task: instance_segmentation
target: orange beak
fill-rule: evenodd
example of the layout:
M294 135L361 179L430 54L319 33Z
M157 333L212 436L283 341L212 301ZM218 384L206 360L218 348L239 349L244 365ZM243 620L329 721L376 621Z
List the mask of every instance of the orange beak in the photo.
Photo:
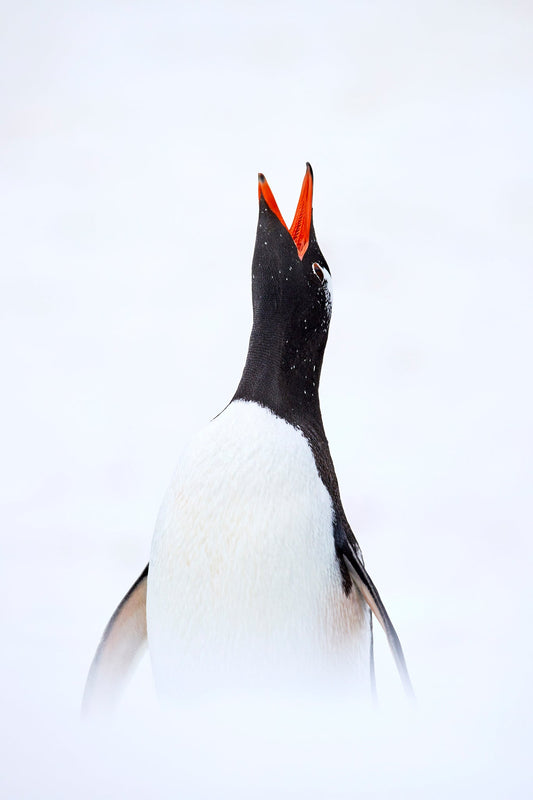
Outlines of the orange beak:
M313 176L311 167L308 162L298 203L290 230L284 220L267 181L263 174L259 173L259 183L258 190L260 198L262 196L270 209L277 217L290 234L296 246L301 261L308 247L309 242L312 214Z

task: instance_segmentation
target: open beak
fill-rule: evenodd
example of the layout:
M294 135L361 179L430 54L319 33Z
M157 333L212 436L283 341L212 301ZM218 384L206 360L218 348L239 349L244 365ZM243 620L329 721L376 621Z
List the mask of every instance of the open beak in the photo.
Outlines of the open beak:
M298 203L290 230L284 220L267 181L263 174L259 173L259 183L258 187L259 197L263 197L269 208L274 213L290 234L296 246L301 261L308 247L309 242L312 214L313 175L311 166L308 162Z

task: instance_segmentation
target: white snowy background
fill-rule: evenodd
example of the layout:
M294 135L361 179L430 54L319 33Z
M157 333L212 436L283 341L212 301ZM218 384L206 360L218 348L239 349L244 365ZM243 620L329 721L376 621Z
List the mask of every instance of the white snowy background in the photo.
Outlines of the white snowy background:
M147 2L33 2L0 5L1 530L1 798L231 797L518 798L531 796L532 571L533 7L528 2L384 2ZM157 509L183 444L228 402L241 374L251 322L250 269L257 214L256 173L265 172L284 215L291 220L307 159L315 170L315 228L334 277L334 313L322 380L323 414L347 512L404 645L418 699L416 709L407 707L380 631L376 633L381 709L370 715L318 698L185 708L175 721L153 713L148 660L132 682L117 719L100 732L80 726L79 707L86 673L105 621L146 562Z

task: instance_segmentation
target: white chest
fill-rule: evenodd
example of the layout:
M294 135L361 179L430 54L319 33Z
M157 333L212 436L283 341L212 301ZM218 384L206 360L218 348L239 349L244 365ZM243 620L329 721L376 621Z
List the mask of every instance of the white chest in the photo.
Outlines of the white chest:
M156 682L167 690L180 672L210 669L234 671L236 664L286 665L290 662L317 668L336 660L368 663L368 615L355 590L347 599L343 592L332 532L332 502L319 477L309 445L301 432L253 402L236 401L202 431L183 455L160 512L153 539L148 583L147 614L149 643Z

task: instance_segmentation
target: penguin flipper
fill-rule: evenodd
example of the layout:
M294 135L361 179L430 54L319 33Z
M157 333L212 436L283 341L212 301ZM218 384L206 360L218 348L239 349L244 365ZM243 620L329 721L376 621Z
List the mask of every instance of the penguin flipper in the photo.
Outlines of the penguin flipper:
M113 614L106 627L92 662L87 679L82 704L82 715L89 715L95 712L110 711L116 704L127 680L147 645L146 603L148 564L120 603Z
M365 568L357 548L353 546L345 534L343 540L342 556L353 584L359 590L385 632L389 646L394 658L405 691L408 696L414 698L414 692L408 672L402 647L399 638L377 590L374 584Z

